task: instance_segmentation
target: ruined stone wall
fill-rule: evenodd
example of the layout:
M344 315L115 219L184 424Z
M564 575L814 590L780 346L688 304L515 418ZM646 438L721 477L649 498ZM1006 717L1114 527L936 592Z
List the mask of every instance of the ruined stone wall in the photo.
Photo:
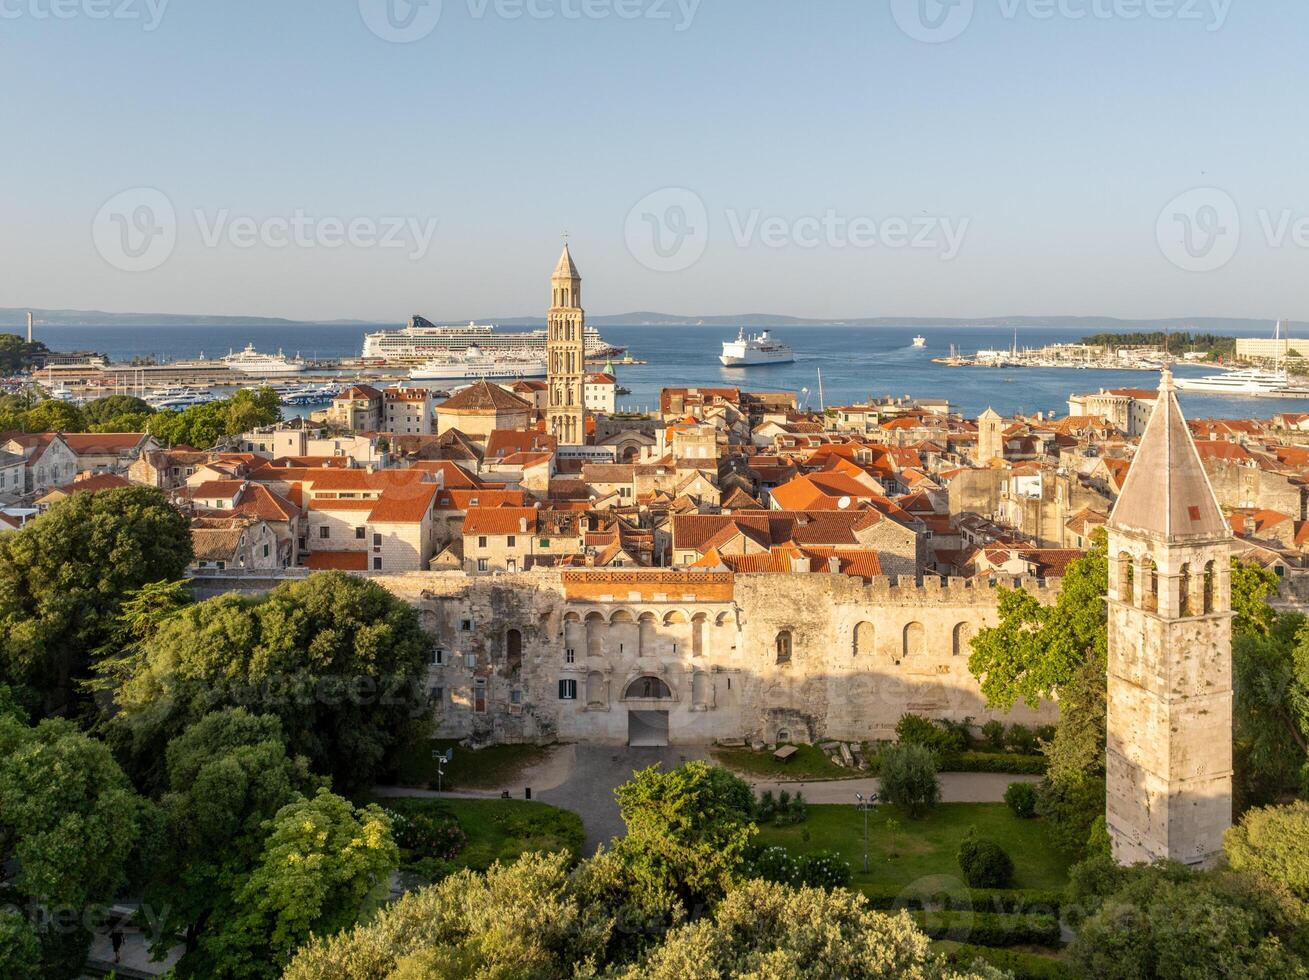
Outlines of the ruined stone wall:
M630 572L546 572L476 579L457 573L433 572L371 577L418 607L445 664L429 669L428 683L441 736L494 741L568 740L625 743L633 712L667 712L670 742L692 744L733 738L810 741L826 737L854 740L888 738L905 711L982 723L992 717L967 667L970 635L995 621L998 593L992 586L961 579L916 586L912 577L870 583L838 575L713 575L642 570ZM1028 723L1054 721L1053 705L1035 712L1021 707L1003 718ZM1041 601L1052 602L1058 584L1024 583Z

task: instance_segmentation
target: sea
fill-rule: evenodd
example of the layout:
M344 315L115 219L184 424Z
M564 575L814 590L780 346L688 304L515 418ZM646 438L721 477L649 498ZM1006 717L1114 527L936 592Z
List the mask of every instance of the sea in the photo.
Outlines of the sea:
M949 367L931 359L948 355L953 345L966 355L981 349L1008 349L1015 343L1012 328L915 325L909 326L802 325L773 329L773 337L794 347L797 360L792 364L728 369L718 363L722 341L734 339L736 328L697 326L605 326L599 332L611 344L627 347L639 365L614 364L619 384L632 392L619 398L621 409L655 410L662 386L731 386L746 390L795 392L800 405L812 410L886 396L947 398L956 410L972 418L990 407L1005 415L1042 412L1066 415L1069 395L1123 387L1154 388L1159 376L1147 371L1086 369ZM87 350L101 352L116 362L149 355L160 361L222 355L252 343L258 350L321 359L359 356L366 328L330 323L263 326L42 326L36 336L54 350ZM1265 418L1282 411L1309 411L1309 401L1269 399L1182 393L1183 410L1192 418ZM1088 331L1082 328L1028 326L1016 334L1019 348L1076 342ZM1215 368L1178 365L1178 375L1212 374ZM927 340L926 348L914 348L911 339L920 332Z

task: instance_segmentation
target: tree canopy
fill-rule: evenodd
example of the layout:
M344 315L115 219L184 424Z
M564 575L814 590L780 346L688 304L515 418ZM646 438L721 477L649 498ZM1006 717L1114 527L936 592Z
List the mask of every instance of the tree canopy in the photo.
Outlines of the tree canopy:
M239 435L253 428L274 423L281 418L280 397L270 387L243 389L228 399L191 406L182 411L164 410L151 415L147 424L147 431L168 445L187 445L197 449L211 449L222 437Z
M148 761L154 748L213 710L238 705L279 718L290 756L306 755L315 772L331 776L335 787L367 786L380 771L387 752L404 736L408 725L427 709L420 679L431 646L413 607L375 583L333 571L281 585L260 600L229 595L185 607L164 620L121 667L122 681L114 696L120 711L113 723L115 741L134 758Z
M68 704L75 697L75 683L87 677L91 654L104 644L126 596L145 585L182 576L192 557L192 547L188 521L158 490L142 487L128 487L91 494L73 494L17 532L0 536L0 679L36 690L48 709Z

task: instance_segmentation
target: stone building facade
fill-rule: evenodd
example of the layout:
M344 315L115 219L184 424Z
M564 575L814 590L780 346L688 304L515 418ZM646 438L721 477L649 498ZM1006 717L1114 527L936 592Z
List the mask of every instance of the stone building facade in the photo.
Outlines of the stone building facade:
M551 281L552 301L547 320L547 432L555 436L560 445L582 445L585 441L585 401L584 314L581 303L581 278L566 244Z
M620 744L693 744L732 739L809 742L824 738L855 740L891 738L904 712L982 723L998 715L988 710L967 665L973 631L996 621L998 591L985 583L960 579L915 585L912 579L863 581L838 574L740 574L652 570L569 570L477 579L453 572L376 577L380 583L415 604L435 640L427 687L441 736L491 742L573 740ZM1031 724L1055 720L1052 704L1034 712L1021 706L1002 718ZM1053 601L1059 583L1022 582L1042 602Z

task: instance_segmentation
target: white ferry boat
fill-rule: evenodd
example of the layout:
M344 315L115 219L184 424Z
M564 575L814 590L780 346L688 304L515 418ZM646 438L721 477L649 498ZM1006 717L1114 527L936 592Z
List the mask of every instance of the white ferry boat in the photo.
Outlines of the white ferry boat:
M925 348L927 342L925 336L920 335L913 338L912 346L915 348Z
M487 355L478 346L467 347L462 357L432 358L410 372L410 379L416 381L448 381L494 379L515 380L529 378L543 378L547 376L547 364L544 358L527 355Z
M257 352L252 344L248 344L244 350L238 353L230 353L221 359L230 370L247 374L265 376L279 376L299 374L305 370L305 365L299 358L291 359L286 358L280 349L276 355L265 354Z
M793 348L771 338L770 332L766 330L757 335L747 336L742 328L734 341L724 342L720 362L726 367L743 367L761 365L790 363L795 361Z
M363 359L379 359L389 362L420 362L427 359L462 355L470 346L497 353L525 353L538 356L544 355L547 338L547 330L515 331L499 331L495 326L470 323L465 326L437 326L420 316L414 316L405 328L371 333L364 335L362 354ZM587 359L597 359L622 353L626 348L608 344L593 327L586 327L584 333L584 354Z

